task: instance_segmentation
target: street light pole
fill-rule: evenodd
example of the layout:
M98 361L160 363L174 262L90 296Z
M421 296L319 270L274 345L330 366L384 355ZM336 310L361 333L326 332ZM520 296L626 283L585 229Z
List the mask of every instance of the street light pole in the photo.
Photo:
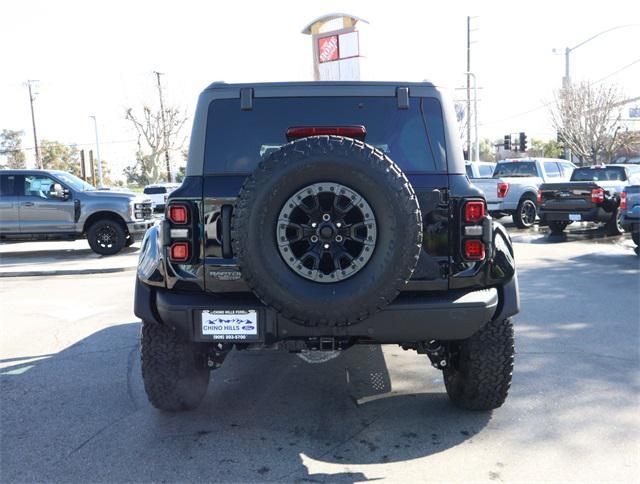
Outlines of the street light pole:
M98 175L98 186L99 188L103 186L102 168L101 163L101 159L99 149L99 145L98 130L96 116L91 114L90 118L92 118L94 122L95 135L96 143L97 167Z
M163 136L165 156L166 165L167 173L167 180L169 183L172 182L171 168L170 163L168 148L168 141L167 137L165 115L160 77L163 74L155 70L154 72L157 77L157 83L159 94L160 105L161 111L161 116L163 131Z
M474 155L473 157L474 161L480 161L479 156L479 146L478 129L477 106L477 79L475 74L471 72L465 72L467 78L472 77L473 79L474 105ZM470 126L469 131L470 133Z
M35 154L36 162L36 166L41 169L43 168L41 160L36 131L36 127L33 101L34 103L34 96L32 92L32 83L39 82L35 80L27 80L27 85L28 85L30 105L32 121L34 141Z

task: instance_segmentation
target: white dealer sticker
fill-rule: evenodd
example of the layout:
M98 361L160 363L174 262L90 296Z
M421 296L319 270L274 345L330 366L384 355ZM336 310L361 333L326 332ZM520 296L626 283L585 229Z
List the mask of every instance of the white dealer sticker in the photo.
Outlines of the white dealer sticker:
M258 334L257 310L234 310L214 311L202 310L202 335L212 335L217 338L232 339L243 339L247 336L254 336Z

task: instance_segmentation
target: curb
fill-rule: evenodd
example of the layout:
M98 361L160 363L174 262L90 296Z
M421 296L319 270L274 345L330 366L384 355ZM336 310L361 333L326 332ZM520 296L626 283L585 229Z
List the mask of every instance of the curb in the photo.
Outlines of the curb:
M89 269L65 270L35 271L9 272L0 272L0 278L20 277L43 276L52 276L75 275L98 274L113 273L135 271L137 267L124 267L122 268Z

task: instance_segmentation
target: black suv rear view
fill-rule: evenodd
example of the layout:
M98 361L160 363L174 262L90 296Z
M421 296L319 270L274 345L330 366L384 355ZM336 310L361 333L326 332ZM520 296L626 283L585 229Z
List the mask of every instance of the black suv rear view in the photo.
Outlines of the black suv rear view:
M505 230L487 215L484 197L468 180L456 137L455 118L439 89L430 83L317 82L269 84L212 84L199 98L191 139L184 184L169 196L164 223L148 231L142 246L136 286L135 314L143 320L142 365L145 387L152 404L164 410L179 410L197 407L206 392L210 370L219 367L230 350L279 348L294 352L343 350L355 344L397 344L427 355L435 367L444 371L446 390L454 403L468 409L493 409L504 403L510 383L513 363L513 328L509 318L518 312L518 290L511 242Z

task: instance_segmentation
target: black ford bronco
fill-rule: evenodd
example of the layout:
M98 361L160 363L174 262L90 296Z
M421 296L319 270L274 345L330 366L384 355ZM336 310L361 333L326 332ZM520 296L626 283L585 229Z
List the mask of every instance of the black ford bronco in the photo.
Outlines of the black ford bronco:
M205 395L211 370L220 366L231 349L281 349L296 352L344 350L355 344L396 344L428 356L433 366L443 371L447 393L456 406L483 411L501 406L510 386L514 352L512 317L519 311L518 283L510 238L503 227L488 216L482 193L469 182L457 138L455 117L441 90L430 83L314 82L306 83L237 84L214 83L201 94L194 119L185 180L168 198L165 221L148 231L142 245L136 283L135 314L143 321L141 346L143 381L151 403L161 409L174 411L195 408Z

